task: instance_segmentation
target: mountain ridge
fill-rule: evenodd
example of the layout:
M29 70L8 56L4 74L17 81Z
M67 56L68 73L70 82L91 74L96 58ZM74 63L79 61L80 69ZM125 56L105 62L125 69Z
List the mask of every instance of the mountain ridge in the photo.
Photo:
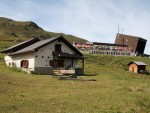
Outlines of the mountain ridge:
M72 43L72 42L76 41L74 42L84 42L88 41L82 38L71 35L66 34L62 33L58 33L54 32L46 31L44 29L34 22L30 21L15 21L15 20L4 17L0 17L0 40L3 41L7 41L8 38L8 41L16 40L20 42L28 39L38 37L40 39L44 39L53 37L59 35L63 35L68 41Z

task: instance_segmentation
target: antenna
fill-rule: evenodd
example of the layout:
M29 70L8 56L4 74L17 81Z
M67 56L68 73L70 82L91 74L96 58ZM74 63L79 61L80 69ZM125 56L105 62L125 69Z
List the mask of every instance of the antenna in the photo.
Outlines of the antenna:
M119 27L120 27L118 23L118 35L119 33Z
M122 27L122 35L124 30Z

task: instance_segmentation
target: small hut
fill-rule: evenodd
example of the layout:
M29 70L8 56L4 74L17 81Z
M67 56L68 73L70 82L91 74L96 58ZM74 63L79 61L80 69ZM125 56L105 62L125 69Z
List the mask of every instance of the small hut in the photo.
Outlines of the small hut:
M146 65L148 65L142 62L134 61L132 63L131 61L128 65L129 69L129 71L136 73L140 73L142 71L146 72Z

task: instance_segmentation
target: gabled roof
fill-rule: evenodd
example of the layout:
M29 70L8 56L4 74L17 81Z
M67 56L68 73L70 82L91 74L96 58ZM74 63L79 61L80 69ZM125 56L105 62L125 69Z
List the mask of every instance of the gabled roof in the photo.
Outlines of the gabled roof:
M11 54L12 55L14 55L24 53L35 51L36 51L41 48L57 40L62 41L68 46L76 53L82 56L84 55L78 50L70 43L64 38L63 37L62 35L59 36L55 36L57 37L47 39L40 41L37 42L33 44L18 51Z
M133 61L128 64L129 65L133 63L135 63L137 65L148 65L142 62L137 61Z
M10 47L6 49L1 51L1 53L7 53L11 52L12 53L20 50L26 47L39 41L41 41L37 38L33 38L33 39L28 40L15 45Z

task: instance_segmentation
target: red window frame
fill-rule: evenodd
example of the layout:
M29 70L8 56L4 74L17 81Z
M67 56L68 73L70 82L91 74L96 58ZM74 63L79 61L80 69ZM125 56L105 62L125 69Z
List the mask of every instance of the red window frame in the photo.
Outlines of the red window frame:
M49 65L55 67L64 67L64 60L50 60Z
M27 60L22 60L21 63L21 67L24 68L28 68L29 64L29 61Z

